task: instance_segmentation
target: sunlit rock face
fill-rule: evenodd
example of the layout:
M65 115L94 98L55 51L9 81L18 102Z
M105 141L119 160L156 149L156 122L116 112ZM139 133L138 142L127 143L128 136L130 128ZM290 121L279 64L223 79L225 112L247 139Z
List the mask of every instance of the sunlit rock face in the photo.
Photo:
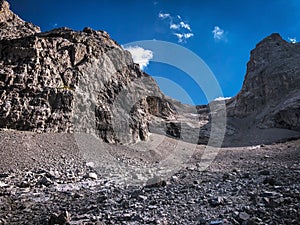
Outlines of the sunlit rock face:
M7 128L40 132L86 132L95 134L107 142L114 143L132 143L142 140L147 140L149 133L148 124L153 115L166 119L176 113L172 107L165 99L154 80L149 76L140 70L138 65L134 63L129 52L124 50L104 31L95 31L87 27L82 31L76 31L66 28L62 28L43 33L35 26L22 20L9 10L9 4L5 1L0 1L0 18L1 23L0 38L0 127Z
M0 40L3 39L11 39L18 38L34 34L40 32L40 28L36 26L31 23L26 22L21 19L15 14L11 11L9 7L10 7L9 3L3 0L0 0Z

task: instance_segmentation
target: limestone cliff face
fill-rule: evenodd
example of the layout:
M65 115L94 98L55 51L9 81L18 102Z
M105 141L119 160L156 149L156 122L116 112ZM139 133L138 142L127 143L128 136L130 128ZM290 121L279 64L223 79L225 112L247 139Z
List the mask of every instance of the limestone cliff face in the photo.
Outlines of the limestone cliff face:
M289 129L300 130L300 43L293 44L284 41L279 34L273 34L262 40L251 53L250 60L247 65L247 71L243 86L238 95L229 102L228 107L228 111L230 116L246 117L251 116L255 117L255 124L263 128L272 127L287 128Z
M0 6L4 13L0 14L0 18L4 25L0 32L0 127L41 132L71 132L78 131L94 133L107 142L114 143L131 143L141 140L146 140L148 136L148 124L152 115L164 117L173 116L175 112L165 99L153 79L139 69L138 65L133 63L130 53L124 50L103 31L97 31L87 28L80 32L76 32L66 28L57 29L44 33L40 33L38 28L21 20L9 10L7 2L1 1Z

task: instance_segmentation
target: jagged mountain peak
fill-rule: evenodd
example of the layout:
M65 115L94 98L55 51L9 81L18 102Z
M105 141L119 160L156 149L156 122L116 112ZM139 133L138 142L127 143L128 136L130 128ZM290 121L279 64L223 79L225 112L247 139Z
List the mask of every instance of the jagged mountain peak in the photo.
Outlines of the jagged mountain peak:
M3 0L0 0L0 22L2 23L7 21L13 17L13 13L10 9L10 6L8 2Z
M256 49L252 50L257 52L260 51L264 51L268 50L273 51L275 50L275 52L277 48L281 49L285 47L286 48L295 48L295 44L297 47L297 43L292 43L288 42L282 38L282 36L278 33L273 33L268 36L264 38L258 43L257 43L255 48Z
M250 59L247 65L247 70L244 82L241 90L229 105L229 114L242 117L255 116L255 124L261 127L279 127L300 130L300 119L299 114L300 106L299 101L300 97L300 66L299 62L300 58L300 45L286 42L278 33L274 33L264 39L256 45L256 48L251 51Z
M4 22L4 30L1 28L0 52L0 127L41 132L70 132L79 131L95 133L106 142L117 143L131 143L147 139L149 131L148 127L149 119L155 111L155 116L164 117L174 114L171 106L167 103L154 80L139 69L138 65L134 63L129 52L125 50L104 31L96 31L86 27L83 31L77 31L67 28L59 28L46 32L39 33L29 24L14 16L14 19ZM138 91L128 96L126 90L147 90L158 98L149 98ZM129 105L123 102L122 96L128 97ZM119 116L120 122L113 124L113 118ZM147 82L134 82L143 79ZM120 106L115 107L119 100Z
M292 44L287 42L277 33L274 33L265 38L256 45L255 49L252 50L250 56L250 60L247 66L247 71L255 71L260 70L260 69L268 64L273 63L284 58L290 57L290 51L296 47ZM247 75L249 76L249 72Z
M286 42L281 36L279 33L273 33L271 34L258 43L259 46L261 43L266 43L279 42L281 41Z
M9 10L10 6L8 2L3 0L0 0L0 8L1 12Z
M10 10L10 6L8 2L3 0L0 0L0 40L3 39L13 39L31 35L35 34L40 32L40 27L36 26L31 23L23 21L23 20Z

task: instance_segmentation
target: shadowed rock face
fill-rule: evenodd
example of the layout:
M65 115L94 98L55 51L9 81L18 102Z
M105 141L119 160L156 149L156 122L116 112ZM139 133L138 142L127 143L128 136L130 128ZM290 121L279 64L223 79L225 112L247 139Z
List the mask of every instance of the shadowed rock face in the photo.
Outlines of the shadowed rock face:
M228 107L228 112L230 116L246 117L251 116L255 116L255 124L262 128L274 127L300 130L300 43L293 44L284 41L279 34L272 34L257 44L256 48L251 53L250 60L247 65L247 71L243 86L238 95L229 102Z
M82 131L96 134L109 143L131 143L140 140L146 140L148 136L148 124L152 114L166 118L176 113L167 102L153 79L139 69L138 65L133 63L130 53L124 50L103 31L95 31L87 27L81 32L76 32L66 28L57 29L44 33L40 33L38 28L23 21L9 10L9 4L2 0L0 4L1 10L0 19L4 27L0 31L0 127L41 132L65 132ZM114 121L116 116L121 118ZM152 95L156 97L148 98Z

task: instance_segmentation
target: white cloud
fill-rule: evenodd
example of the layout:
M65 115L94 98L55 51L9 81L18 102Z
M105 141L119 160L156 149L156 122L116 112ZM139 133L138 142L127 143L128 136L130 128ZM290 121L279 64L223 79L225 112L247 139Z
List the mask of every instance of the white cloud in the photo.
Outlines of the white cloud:
M169 13L160 13L159 12L158 17L163 19L170 18L171 17Z
M179 15L173 16L169 13L160 13L159 12L158 17L163 20L167 20L169 23L169 29L172 30L176 30L177 32L172 34L177 37L179 43L182 43L188 41L186 40L194 36L194 33L192 33L191 25L183 21L181 16Z
M192 33L185 33L184 36L187 40L189 38L193 36L195 35Z
M132 56L134 62L138 64L139 64L140 68L141 69L143 70L149 63L149 62L153 57L153 52L149 50L144 49L138 46L131 46L124 48L124 49L130 52Z
M214 39L217 40L224 40L224 34L225 36L224 30L219 27L220 26L215 26L212 32L213 34Z
M58 27L58 23L52 23L48 24L53 27L51 28L57 28Z
M178 33L174 33L174 35L178 38L178 42L181 43L183 40L183 34Z
M176 30L180 29L180 25L176 24L172 24L171 22L170 27L170 29Z
M296 38L288 38L289 41L294 44L297 42Z
M184 34L180 33L174 33L174 35L178 38L178 42L181 43L185 41L195 35L192 33L182 33Z
M190 31L191 31L190 25L186 23L185 24L182 20L180 23L180 25L181 27L186 29Z
M215 99L213 100L215 101L223 101L231 99L231 97L219 97Z

